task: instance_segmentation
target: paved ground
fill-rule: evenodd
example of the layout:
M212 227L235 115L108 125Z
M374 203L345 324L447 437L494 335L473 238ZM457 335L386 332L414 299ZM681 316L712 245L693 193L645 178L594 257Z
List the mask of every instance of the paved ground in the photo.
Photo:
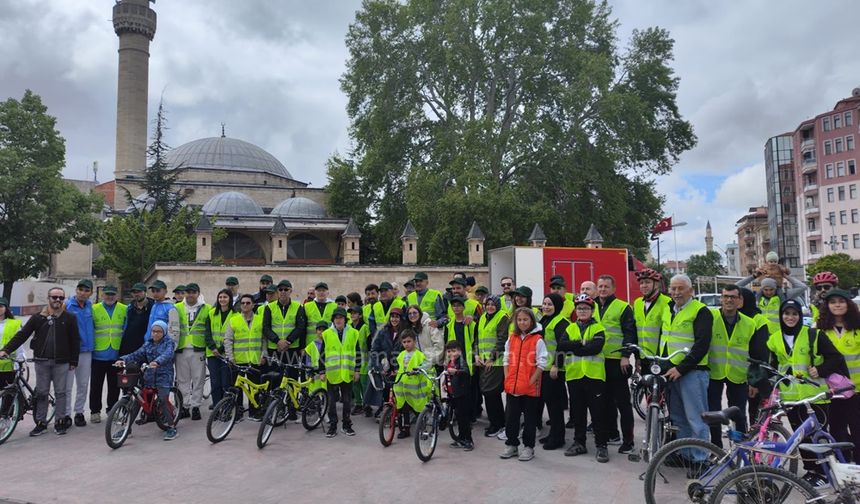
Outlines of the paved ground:
M377 424L366 418L355 419L356 436L327 439L321 429L311 432L294 423L274 432L268 446L263 451L256 448L257 423L245 421L237 425L224 443L210 445L205 434L206 410L202 421L183 420L179 425L180 438L165 443L156 425L135 426L132 437L119 450L111 450L104 442L104 423L78 428L72 427L66 436L56 436L51 430L39 439L26 436L34 423L29 415L19 425L12 437L0 447L3 484L0 488L0 504L6 500L38 503L83 503L120 502L124 504L174 502L188 503L245 502L347 502L378 502L382 500L429 496L436 502L598 502L602 504L642 502L642 485L637 476L644 471L644 464L630 462L611 447L609 464L597 464L590 438L588 455L566 458L560 450L548 452L538 448L536 458L527 463L499 458L504 442L483 437L484 420L476 424L476 451L467 453L448 447L448 434L443 434L433 460L424 464L416 457L411 439L397 441L384 449L377 438Z

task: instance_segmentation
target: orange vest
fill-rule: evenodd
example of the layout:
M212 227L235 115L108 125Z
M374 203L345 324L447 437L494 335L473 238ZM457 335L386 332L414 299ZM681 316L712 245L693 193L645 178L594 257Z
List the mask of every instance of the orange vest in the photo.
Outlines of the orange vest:
M539 397L541 384L539 377L535 384L530 384L529 380L536 368L536 346L541 337L539 333L528 334L524 339L516 334L511 334L508 341L509 358L508 363L508 372L504 384L505 392L513 395Z

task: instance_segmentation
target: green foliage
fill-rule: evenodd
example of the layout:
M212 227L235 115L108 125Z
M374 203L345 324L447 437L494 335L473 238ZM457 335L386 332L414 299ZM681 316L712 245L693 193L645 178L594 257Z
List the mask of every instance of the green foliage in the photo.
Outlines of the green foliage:
M408 217L419 233L419 260L433 263L466 261L465 237L472 220L477 220L487 238L487 247L524 242L534 223L541 223L552 245L580 245L590 223L595 223L610 246L647 247L647 231L659 219L662 202L650 180L654 175L668 173L680 154L696 144L692 126L679 115L675 98L678 82L671 68L673 42L665 30L654 28L633 32L629 47L622 51L616 46L617 26L606 3L589 0L457 0L423 1L365 0L345 40L351 55L340 84L348 96L348 110L355 149L351 164L334 157L329 166L330 180L362 188L361 219L366 218L374 261L397 262L401 253L399 236Z
M807 267L808 279L809 285L812 285L812 279L816 273L823 271L829 271L835 274L839 279L839 286L844 289L854 288L860 285L860 261L853 260L848 254L842 253L836 253L823 256L813 264Z
M686 272L694 281L697 276L715 276L725 274L725 269L721 262L722 257L717 251L711 251L701 255L691 255L687 262Z
M89 245L99 228L98 213L102 210L103 198L96 194L84 194L71 184L63 180L61 172L65 162L64 140L56 129L56 118L49 115L39 96L27 89L21 101L10 98L0 104L0 276L3 282L3 296L11 297L12 284L17 280L37 275L48 268L51 256L65 249L73 241Z

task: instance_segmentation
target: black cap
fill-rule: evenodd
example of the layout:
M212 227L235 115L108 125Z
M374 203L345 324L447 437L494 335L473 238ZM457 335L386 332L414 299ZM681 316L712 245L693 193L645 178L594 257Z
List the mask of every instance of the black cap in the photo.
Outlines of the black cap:
M358 305L352 305L354 306L350 306L347 311L350 312L359 313L363 313L363 311L362 306Z
M88 279L82 279L78 282L77 287L83 287L87 288L91 290L93 289L93 284L92 280Z
M277 286L278 287L287 287L291 289L293 287L290 281L286 279L281 279L283 280L280 280Z
M414 287L415 285L414 280L407 280L404 284L403 283L404 287Z
M550 287L556 286L565 287L566 287L566 283L563 277L556 275L557 276L553 276L550 280Z
M228 276L225 281L225 285L237 285L239 284L238 279L234 276Z
M319 282L315 285L315 289L323 289L328 290L329 288L326 282Z
M10 305L7 298L3 297L0 297L0 305L6 306L8 309Z
M132 292L145 292L147 289L145 284L141 282L138 282L133 285L131 289Z
M265 274L260 277L259 282L263 282L265 281L271 283L273 282L273 280L271 276L267 274Z
M335 299L335 303L348 303L348 301L346 297L342 295L338 295Z
M189 291L200 292L200 288L198 284L193 282L191 283L186 284L185 289L187 291Z
M413 280L428 280L428 275L424 272L416 272L413 277Z
M316 329L328 329L329 327L329 323L323 320L316 322Z
M792 308L798 311L799 315L803 313L802 306L799 302L793 299L788 299L781 304L780 309L780 315L782 315L787 309Z
M465 287L468 285L466 279L464 278L459 277L452 279L449 283L449 285L459 284Z
M334 310L332 314L332 318L339 316L346 318L347 318L347 313L345 309L339 307Z
M461 305L465 305L465 299L461 296L453 296L449 303L452 305L456 303L457 303Z
M102 290L104 294L117 294L118 290L114 285L107 284Z

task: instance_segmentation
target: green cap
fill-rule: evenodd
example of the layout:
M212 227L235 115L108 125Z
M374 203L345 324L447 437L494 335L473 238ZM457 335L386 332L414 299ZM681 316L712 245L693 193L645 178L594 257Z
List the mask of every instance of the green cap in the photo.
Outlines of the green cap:
M6 306L7 308L9 307L9 303L7 298L3 297L0 297L0 305Z
M192 282L185 285L185 291L191 291L200 292L200 288L198 284Z
M559 276L555 276L551 278L550 283L550 287L558 286L562 287L566 287L566 283L563 277Z
M468 285L468 284L465 278L458 277L453 279L449 282L449 285L459 284L465 287Z
M281 279L277 286L278 287L287 287L291 289L293 287L290 281L286 279Z
M428 275L424 272L416 272L414 275L413 280L428 280Z
M152 283L149 288L152 289L167 289L167 288L166 284L162 281L157 279L153 282Z
M521 286L514 291L515 295L519 295L527 298L531 298L533 294L533 293L532 289L526 286Z
M328 290L329 288L326 282L320 282L315 285L315 289L323 289Z
M270 284L264 288L264 292L269 293L273 293L277 292L277 288L274 285Z
M338 295L335 299L335 303L348 303L348 301L346 297L342 295Z
M93 289L93 284L92 280L88 279L82 279L78 282L77 287L83 287L87 288L91 290Z
M404 284L403 283L404 287L414 287L415 285L414 280L407 280Z
M347 311L350 312L358 313L362 314L363 310L361 305L354 305L349 307Z
M477 287L476 287L475 291L476 293L480 293L489 294L489 292L488 288L482 285Z
M386 281L379 284L379 290L389 290L393 289L393 287L391 283Z
M271 283L273 282L273 278L269 275L267 274L265 274L261 276L259 282L267 282Z
M338 307L340 308L337 308L333 311L332 318L339 316L346 318L347 317L347 313L345 309Z
M453 296L450 302L451 305L455 304L465 305L465 299L461 296Z
M145 292L147 289L145 284L141 282L138 282L133 285L131 289L132 292Z
M104 294L117 294L117 289L115 286L108 284L102 290Z
M321 320L322 321L317 322L316 325L316 329L328 329L329 327L329 323Z
M179 285L177 285L173 290L174 293L179 292L185 292L186 288L186 286L181 284Z
M853 297L850 292L842 289L837 288L833 288L829 290L824 294L823 299L828 300L832 297L841 297L851 302Z
M237 285L239 284L238 279L234 276L228 276L225 281L225 285Z

